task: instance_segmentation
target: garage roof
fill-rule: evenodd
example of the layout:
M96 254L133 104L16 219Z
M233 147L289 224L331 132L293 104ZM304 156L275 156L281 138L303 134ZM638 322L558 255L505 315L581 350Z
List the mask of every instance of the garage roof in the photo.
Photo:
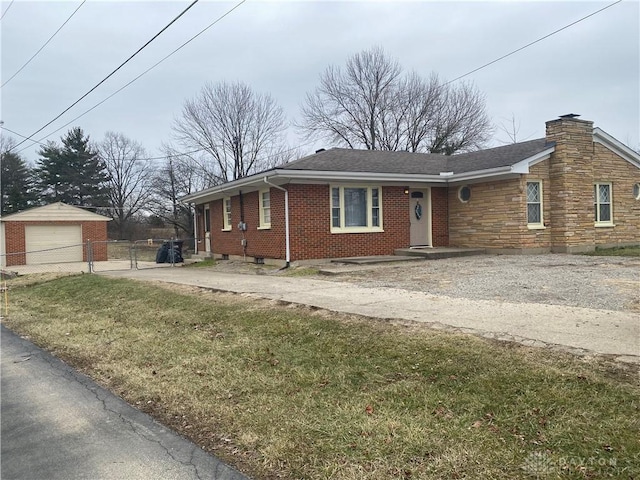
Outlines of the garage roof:
M2 217L1 221L15 221L26 222L35 221L39 222L46 221L65 221L72 222L95 221L110 221L111 218L101 215L93 213L78 207L65 204L61 202L33 208L20 212Z

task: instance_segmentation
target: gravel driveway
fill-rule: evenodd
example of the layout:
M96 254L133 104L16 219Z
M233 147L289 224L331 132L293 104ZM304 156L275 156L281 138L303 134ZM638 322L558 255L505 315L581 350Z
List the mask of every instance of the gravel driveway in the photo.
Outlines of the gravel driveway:
M290 275L303 274L327 280L352 283L364 287L389 287L459 298L505 301L512 303L536 303L621 311L640 311L640 257L617 257L553 254L540 255L491 255L361 266L333 264L325 264L319 267L334 275L313 275L313 269L306 266L280 271L272 268L234 262L219 262L214 268L219 271L231 273L255 273L273 275Z

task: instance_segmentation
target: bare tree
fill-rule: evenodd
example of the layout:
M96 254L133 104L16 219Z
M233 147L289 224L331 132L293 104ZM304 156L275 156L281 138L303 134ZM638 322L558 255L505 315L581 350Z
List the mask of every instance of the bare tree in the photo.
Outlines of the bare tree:
M123 239L128 236L131 222L138 212L145 208L151 196L151 179L153 172L153 167L149 160L145 159L146 155L143 147L137 142L128 138L121 133L107 132L104 139L98 146L99 155L105 163L109 178L108 186L109 186L108 196L112 215L119 239Z
M492 132L491 124L486 113L484 96L471 84L463 83L456 85L444 83L434 74L427 80L414 73L404 75L397 61L387 57L380 47L355 54L347 60L345 69L330 65L320 77L320 84L313 93L308 93L301 111L303 120L297 126L309 138L324 137L351 148L413 151L450 154L478 149L488 141Z
M344 70L335 66L329 66L320 78L320 86L312 93L307 94L306 103L302 108L304 123L300 126L310 136L325 136L332 140L346 145L352 149L362 145L371 150L380 149L379 139L382 134L383 142L392 143L385 129L386 123L394 119L384 117L393 113L393 105L397 100L397 85L402 71L397 62L388 59L381 48L375 48L369 51L360 52L348 59Z
M158 169L152 180L153 197L148 207L151 212L173 228L176 237L193 235L193 206L183 203L179 200L182 196L205 189L220 183L218 175L205 163L197 156L178 152L174 146L165 143L163 149L167 158L162 167Z
M212 163L213 171L209 166L207 170L215 172L218 184L237 179L263 169L268 158L279 150L283 144L283 133L285 129L285 119L283 111L270 95L254 93L247 84L222 82L215 84L206 84L196 98L186 101L181 116L175 120L172 126L176 140L186 149L203 151L206 155L208 163Z

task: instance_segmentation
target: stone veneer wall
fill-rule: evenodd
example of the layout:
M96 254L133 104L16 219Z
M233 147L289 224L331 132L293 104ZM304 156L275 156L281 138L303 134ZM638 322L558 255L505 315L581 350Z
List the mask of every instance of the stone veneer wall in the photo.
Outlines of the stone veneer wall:
M593 197L593 181L594 176L593 159L593 122L580 120L573 118L561 118L546 123L546 140L556 142L555 151L551 156L549 165L551 210L550 214L551 236L551 251L569 253L592 250L595 244Z
M620 245L640 245L640 200L636 200L633 195L633 185L640 182L640 170L629 162L621 158L602 145L596 143L594 147L593 168L593 182L612 183L613 219L614 227L594 227L595 245L605 247ZM591 207L594 211L593 204L594 200L593 185L591 197Z
M514 179L480 183L469 185L471 192L471 199L466 203L462 203L458 197L459 186L449 186L449 244L453 247L479 247L497 249L522 249L522 237L526 229L526 214L523 205L523 178Z

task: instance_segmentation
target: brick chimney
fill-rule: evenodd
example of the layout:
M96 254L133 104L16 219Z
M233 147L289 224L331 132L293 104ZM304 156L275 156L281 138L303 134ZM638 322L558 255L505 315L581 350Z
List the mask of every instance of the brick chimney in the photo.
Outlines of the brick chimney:
M555 142L555 152L551 155L549 164L550 184L550 209L551 247L553 252L574 253L592 250L595 246L593 181L594 177L593 166L594 145L593 140L593 122L577 119L578 115L568 113L555 120L546 122L546 138L548 142Z

